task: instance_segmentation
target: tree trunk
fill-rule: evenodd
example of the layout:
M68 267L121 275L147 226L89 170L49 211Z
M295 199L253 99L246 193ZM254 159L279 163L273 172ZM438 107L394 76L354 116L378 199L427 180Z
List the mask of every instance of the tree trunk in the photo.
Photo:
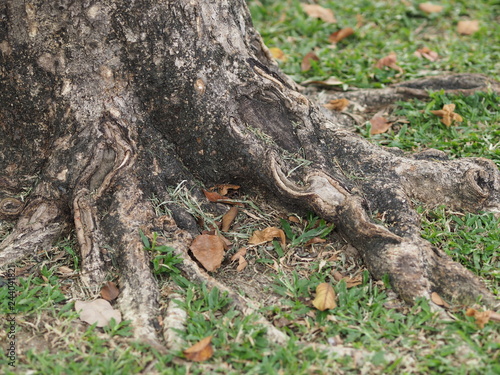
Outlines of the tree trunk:
M142 229L147 235L159 225L149 200L153 195L168 200L167 188L186 180L188 185L230 182L254 188L288 206L308 208L335 224L340 234L358 249L368 269L376 279L387 273L396 292L409 302L437 291L441 296L471 302L481 295L486 306L496 302L480 280L419 236L419 218L412 207L415 200L431 205L445 204L454 209L500 211L500 172L490 160L475 158L448 161L443 153L432 149L413 156L377 147L346 129L346 117L328 115L299 92L297 86L278 69L254 28L244 1L173 0L101 1L34 1L28 4L14 0L8 0L1 5L0 49L1 53L0 122L2 132L0 154L0 210L3 219L16 221L14 230L0 245L0 265L5 265L49 247L65 229L74 228L81 251L83 280L90 287L100 286L116 259L122 287L121 308L126 318L133 321L138 336L154 341L157 337L153 321L158 312L158 290L138 233ZM190 240L185 230L193 229L193 219L185 212L174 211L175 226L169 225L173 235L169 240L189 264L187 253ZM12 197L26 187L34 187L25 204ZM370 216L380 212L385 222L377 225Z

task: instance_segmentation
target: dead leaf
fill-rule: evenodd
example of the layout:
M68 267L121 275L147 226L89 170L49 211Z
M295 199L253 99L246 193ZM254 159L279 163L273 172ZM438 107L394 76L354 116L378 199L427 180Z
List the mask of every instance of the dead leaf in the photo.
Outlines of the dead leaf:
M424 48L419 49L414 53L417 57L422 58L422 57L427 59L428 60L433 62L438 60L439 58L437 52L431 50L427 47L422 47Z
M229 190L236 190L240 189L240 187L239 185L227 184L220 184L215 186L217 189L220 195L225 196L228 194Z
M108 325L111 319L115 319L116 323L120 323L122 319L120 311L114 309L109 302L103 299L97 299L93 301L75 301L75 311L79 312L81 320L89 324L94 324L95 322L97 327L103 327Z
M213 348L211 344L212 336L208 336L184 351L183 353L187 359L191 361L198 362L204 361L212 357L214 352Z
M225 245L223 240L217 235L202 234L197 236L191 244L190 249L195 257L202 265L207 271L214 271L219 268L222 262L224 255L224 251Z
M230 198L228 198L222 195L217 192L212 191L208 191L203 189L203 192L206 197L210 202L215 202L226 201Z
M301 4L302 7L305 13L310 17L315 18L319 18L325 22L330 23L335 23L337 22L335 18L332 10L322 7L318 5L310 4Z
M319 57L312 51L305 55L301 63L301 70L303 71L309 71L312 65L311 61L319 61Z
M354 29L350 28L352 27L348 27L339 30L333 33L329 36L329 42L333 43L337 43L347 37L353 34L354 34Z
M457 25L457 31L459 34L466 35L470 35L478 31L479 29L479 21L477 20L462 20L464 21L459 21Z
M332 275L336 281L339 281L343 279L344 277L339 271L335 270L333 272L332 270Z
M445 308L449 308L450 306L447 302L442 299L438 293L434 292L431 295L431 299L436 305L441 306Z
M355 278L347 277L347 276L342 278L346 284L346 288L348 288L348 289L362 284L362 276L358 275L360 276L353 277Z
M230 228L231 225L238 213L238 207L236 206L232 206L226 213L222 218L222 226L221 230L226 233Z
M402 74L404 72L402 68L396 64L397 58L397 57L395 52L391 52L390 54L382 58L377 62L375 66L379 69L383 69L384 67L388 67L398 71Z
M461 122L463 121L463 119L459 114L455 113L454 112L455 108L455 104L451 103L452 104L448 104L444 105L442 110L435 110L429 111L432 113L437 116L441 118L441 122L447 126L451 126L454 121Z
M287 60L287 57L283 51L279 48L275 47L270 47L269 50L273 58L279 61L284 62Z
M342 85L345 83L341 81L334 77L330 77L327 79L322 81L314 80L307 80L302 82L301 84L304 85L311 85L330 86L335 86Z
M340 99L331 100L327 103L323 105L326 108L330 110L338 111L342 111L349 106L350 103L348 99L344 98L340 98Z
M244 247L242 247L232 256L230 260L232 261L236 261L237 260L241 257L244 257L246 255L247 249Z
M275 238L280 238L281 246L284 247L286 246L286 237L284 231L275 227L268 227L261 231L254 231L251 238L248 242L253 245L257 245L272 241Z
M300 219L296 216L292 215L288 217L288 221L295 223L300 223Z
M305 243L305 246L309 246L313 244L322 243L326 242L326 240L318 237L315 237L309 240Z
M102 298L108 301L112 301L118 297L119 293L119 291L115 284L111 281L109 281L105 283L101 289L101 290L100 294Z
M248 264L247 259L246 261L245 257L241 256L238 261L239 263L238 267L236 268L237 272L240 272L245 269Z
M424 12L429 14L433 13L437 13L443 10L443 6L430 3L422 3L420 4L419 5L419 9Z
M475 323L480 327L478 328L483 329L485 324L489 322L492 311L488 310L483 312L478 311L472 308L468 308L466 312L467 317L468 316L473 316L475 319Z
M392 124L392 123L388 122L386 118L381 116L376 116L371 119L370 118L371 127L370 134L373 135L377 134L381 134L385 132L389 129Z
M73 273L74 271L74 270L66 266L62 266L58 268L58 273L59 273L63 275L68 275Z
M335 302L336 296L335 291L331 285L327 283L322 283L317 286L316 291L316 296L312 303L315 308L321 311L323 311L337 307L336 300Z

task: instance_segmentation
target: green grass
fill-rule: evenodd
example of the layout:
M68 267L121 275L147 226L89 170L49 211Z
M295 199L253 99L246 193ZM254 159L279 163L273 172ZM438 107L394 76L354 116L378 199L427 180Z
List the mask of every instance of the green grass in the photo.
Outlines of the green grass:
M500 14L497 0L485 0L472 2L444 0L437 3L445 7L441 13L427 15L418 9L418 2L393 0L381 1L360 0L347 2L329 1L320 1L319 5L333 10L338 24L327 24L318 19L311 19L303 11L298 0L283 1L249 1L255 25L262 35L268 47L277 47L284 51L287 59L280 67L299 82L313 78L322 79L333 76L350 85L358 87L380 87L389 83L445 72L471 72L483 73L498 79L500 70ZM399 64L404 70L404 75L398 75L398 71L374 69L374 64L392 51L396 52ZM471 36L460 35L455 31L459 20L479 20L480 30ZM330 34L344 27L355 28L355 34L333 46L327 41ZM315 50L320 59L308 72L302 72L300 67L302 59L310 50ZM414 51L425 46L438 53L440 57L438 61L432 62L415 57ZM362 22L358 25L361 16Z

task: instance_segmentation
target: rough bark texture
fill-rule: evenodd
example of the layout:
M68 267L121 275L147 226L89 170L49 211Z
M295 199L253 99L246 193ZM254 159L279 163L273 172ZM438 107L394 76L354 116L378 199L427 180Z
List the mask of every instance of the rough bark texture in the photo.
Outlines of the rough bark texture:
M169 198L166 188L186 179L191 187L198 179L207 184L229 182L256 188L287 205L308 208L335 223L341 234L358 249L372 275L378 278L389 273L394 289L407 301L436 292L443 296L471 302L482 294L485 305L495 305L495 299L474 275L453 261L419 236L419 219L412 206L414 199L429 205L445 204L456 209L500 211L500 174L493 162L483 159L446 160L445 154L432 149L416 155L379 148L345 129L345 117L328 115L297 91L296 85L279 71L252 25L244 1L89 1L35 1L29 3L7 0L0 5L0 70L0 163L1 219L16 220L15 230L0 244L1 266L49 247L66 228L75 228L82 257L82 278L89 287L99 287L116 258L123 290L120 302L125 318L133 321L138 336L156 343L157 287L140 240L139 229L147 234L159 227L173 234L167 241L186 257L185 270L196 266L187 259L188 248L193 221L185 212L174 211L175 223L158 223L148 199L154 194L161 199ZM34 186L26 204L11 197L28 186ZM378 211L384 219L383 225L374 223L370 216Z

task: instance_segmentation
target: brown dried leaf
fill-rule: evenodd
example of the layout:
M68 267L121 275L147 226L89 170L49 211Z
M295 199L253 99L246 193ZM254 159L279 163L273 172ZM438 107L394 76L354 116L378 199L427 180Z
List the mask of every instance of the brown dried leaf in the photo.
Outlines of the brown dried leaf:
M335 291L331 285L327 283L322 283L317 286L316 291L316 296L312 303L315 308L321 311L323 311L337 307L336 300L335 302L336 296Z
M110 321L114 318L117 324L121 322L121 315L120 311L114 309L109 302L103 299L97 299L93 301L75 301L75 311L80 312L80 319L88 324L92 324L96 323L96 327L103 327L108 325Z
M223 196L217 192L212 191L208 191L203 189L203 192L207 199L211 202L227 201L228 199L227 197Z
M344 280L347 288L351 288L362 284L362 276L357 276L353 278L349 277L343 277L342 280Z
M114 282L110 281L109 281L105 283L101 289L100 294L102 298L108 301L112 301L117 298L119 294L119 290L116 286Z
M301 69L302 71L306 71L310 70L311 66L312 66L311 62L314 61L319 61L319 57L312 51L305 55L301 63Z
M237 272L240 272L245 269L248 264L247 260L242 256L240 256L238 262L239 260L239 264L237 268L236 267Z
M483 329L485 324L489 322L492 311L488 310L488 311L481 312L476 310L472 308L468 308L466 312L467 317L468 316L473 316L475 319L476 324L480 327L479 328Z
M479 29L479 21L477 20L462 20L464 21L459 21L457 25L457 31L459 34L466 35L470 35L478 31Z
M269 50L273 58L279 61L284 62L287 60L287 57L283 51L279 48L275 47L270 47Z
M285 234L282 230L275 227L268 227L261 231L254 231L249 241L249 244L256 245L262 244L271 241L275 238L280 238L281 246L284 247L286 246L286 238Z
M422 58L422 57L427 59L428 60L433 62L438 60L439 58L438 53L429 49L428 47L424 47L420 49L419 49L414 53L417 57Z
M190 247L190 249L195 257L202 265L207 271L214 271L219 268L223 259L224 255L224 251L225 245L223 240L217 235L201 234L195 238Z
M347 37L353 34L354 34L354 29L350 28L352 27L348 27L339 30L333 33L329 36L329 41L332 43L337 43Z
M63 275L68 275L73 273L74 271L74 270L66 266L62 266L58 268L58 273L59 273Z
M388 122L387 119L381 116L376 116L371 119L370 118L371 128L370 135L380 134L385 132L389 129L392 124L393 123Z
M208 336L184 351L183 353L187 359L191 361L198 362L204 361L212 357L214 352L213 348L211 344L212 336Z
M295 223L300 223L300 219L296 216L292 215L288 217L288 221Z
M451 103L452 104L448 104L444 105L442 110L437 110L429 111L432 113L437 116L441 118L441 122L447 126L451 126L454 121L461 122L463 121L463 118L458 114L454 112L455 108L455 104Z
M238 213L238 207L236 206L232 206L226 213L222 218L222 226L221 230L226 233L230 228L231 225Z
M420 4L419 5L419 9L426 13L430 14L433 13L437 13L443 10L443 6L430 3L422 3Z
M305 246L309 246L313 244L322 243L326 242L326 240L318 237L315 237L309 240L305 243Z
M338 271L336 270L332 272L332 275L335 280L338 281L342 280L345 277Z
M390 54L382 58L377 62L375 66L379 69L383 69L385 67L389 67L400 72L401 74L404 72L403 69L396 64L397 58L396 54L395 52L391 52Z
M217 189L220 195L225 196L228 194L229 190L237 190L241 187L239 185L227 184L220 184L215 186Z
M301 4L302 7L305 13L310 17L315 18L319 18L325 22L330 23L335 23L337 22L335 18L332 10L328 9L325 8L318 5L308 4Z
M447 302L442 299L436 292L433 292L431 295L431 299L436 305L441 306L445 308L449 308L450 306Z
M329 102L323 105L326 108L330 110L338 111L342 111L349 106L350 103L348 99L344 98L339 99L331 100Z
M244 247L242 247L232 256L230 260L232 261L236 261L237 260L241 257L244 257L246 255L247 251L248 250Z

